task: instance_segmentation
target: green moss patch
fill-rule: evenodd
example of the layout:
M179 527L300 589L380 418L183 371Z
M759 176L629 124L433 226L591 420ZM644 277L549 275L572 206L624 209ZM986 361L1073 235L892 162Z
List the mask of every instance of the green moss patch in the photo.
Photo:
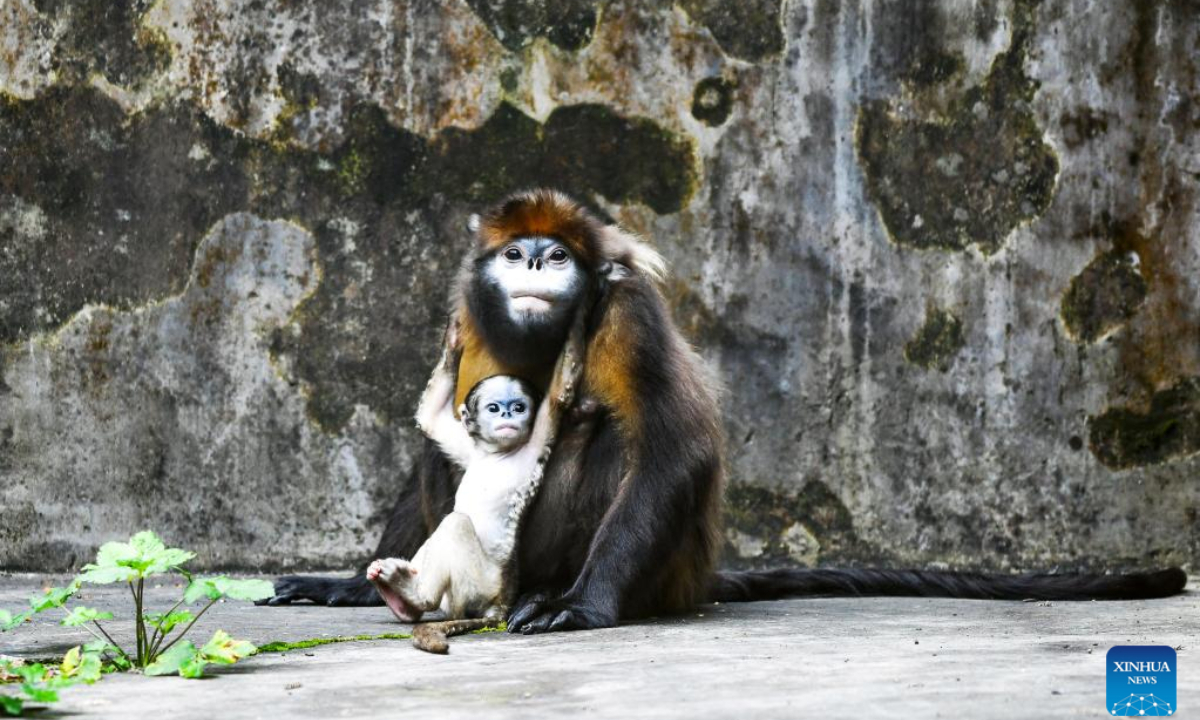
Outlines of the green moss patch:
M1091 343L1124 324L1135 315L1147 296L1147 283L1139 271L1133 253L1114 251L1097 256L1070 284L1061 302L1061 317L1069 333L1080 342Z
M877 206L890 238L899 245L925 249L963 250L973 244L986 253L996 252L1016 225L1040 215L1049 206L1059 165L1053 151L1042 139L1042 132L1028 106L1038 85L1025 74L1024 63L1033 32L1034 9L1031 2L1018 2L1014 11L1012 40L1009 48L996 59L986 79L952 102L946 113L932 113L926 118L904 114L887 101L869 101L860 108L856 146L865 172L868 194Z
M681 7L694 19L706 26L722 49L729 55L753 62L758 62L783 51L784 43L781 16L782 0L678 0L677 4Z
M1114 469L1123 469L1160 463L1200 452L1200 378L1191 378L1182 381L1169 388L1154 393L1147 409L1143 411L1126 408L1114 408L1089 419L1089 448L1103 464Z
M732 483L726 491L726 544L722 566L743 569L814 563L809 560L836 561L860 554L860 543L855 532L850 512L824 482L810 479L799 491L762 487L746 483ZM738 544L753 546L754 554ZM816 543L816 548L805 547L806 543Z
M170 57L168 41L141 25L142 16L154 4L151 0L35 0L36 9L63 27L52 60L52 67L60 81L85 82L92 73L99 73L112 83L125 86L137 84L151 75L165 69Z
M905 359L912 364L928 369L936 369L943 372L948 370L954 358L964 345L964 335L961 321L952 314L943 310L931 309L927 311L925 322L912 339L905 345L904 352Z
M286 652L292 650L305 649L338 643L411 639L413 635L406 633L387 633L372 635L335 636L320 638L314 638L288 642L280 641L275 641L259 645L256 654Z
M520 50L539 36L544 37L555 45L567 50L577 50L587 45L592 39L600 11L606 2L602 0L466 0L472 9L506 48L515 51Z

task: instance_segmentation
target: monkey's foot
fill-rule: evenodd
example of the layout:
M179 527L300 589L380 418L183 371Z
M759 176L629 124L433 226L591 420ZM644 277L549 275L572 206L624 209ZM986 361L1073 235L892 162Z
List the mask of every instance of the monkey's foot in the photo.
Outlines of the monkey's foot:
M535 634L547 632L592 629L616 626L617 622L616 614L575 601L568 595L556 600L552 599L541 593L535 593L521 598L508 618L507 629L509 633Z
M407 599L406 595L411 595L413 578L419 572L407 560L392 558L374 560L368 568L367 579L374 585L380 596L396 618L402 622L411 623L419 620L424 612Z

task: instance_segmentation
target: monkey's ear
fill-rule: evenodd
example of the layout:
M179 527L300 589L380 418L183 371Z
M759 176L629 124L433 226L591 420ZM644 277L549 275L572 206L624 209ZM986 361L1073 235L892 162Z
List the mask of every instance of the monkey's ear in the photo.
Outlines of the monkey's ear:
M467 220L467 230L473 234L477 233L481 225L481 219L479 214L472 213Z
M470 422L470 413L466 404L464 403L459 406L458 410L459 416L461 420L464 424Z

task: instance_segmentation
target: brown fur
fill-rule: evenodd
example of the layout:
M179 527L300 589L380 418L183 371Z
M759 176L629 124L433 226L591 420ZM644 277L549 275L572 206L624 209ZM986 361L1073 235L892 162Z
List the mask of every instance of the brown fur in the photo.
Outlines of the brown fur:
M458 376L455 395L455 412L464 401L469 390L482 380L497 375L509 375L521 377L535 386L543 394L548 391L551 378L551 368L517 368L508 366L500 362L487 352L471 317L464 307L459 316L461 358L459 362Z
M500 620L482 618L420 623L414 626L412 636L413 644L416 648L435 654L447 654L449 650L448 637L459 635L487 628L496 628L500 626Z
M568 585L597 547L591 532L612 536L630 531L618 514L664 512L655 522L674 529L655 543L644 567L629 569L638 591L620 601L622 616L686 610L704 599L718 554L723 483L721 433L716 417L715 385L701 362L676 329L658 285L662 274L662 260L649 246L615 227L603 225L584 209L559 193L543 190L517 195L480 220L475 253L465 261L454 300L461 333L462 360L458 371L459 393L487 375L514 370L501 367L484 345L468 311L465 296L475 259L523 236L545 236L560 239L591 269L618 262L630 271L609 288L588 342L581 397L589 398L616 427L621 447L607 453L610 466L624 469L607 481L579 464L595 436L589 420L564 428L554 465L559 466L540 491L533 526L521 541L547 539L546 548L566 546L565 557L550 559ZM670 407L667 432L675 436L674 458L650 457L664 422L660 411L655 428L644 426L647 401ZM690 479L661 476L663 463L697 468ZM649 362L670 377L670 382L643 377L638 363ZM607 526L623 528L605 533L595 529ZM648 387L653 382L667 382L668 387ZM623 538L603 540L621 546ZM523 376L537 382L524 367Z
M482 218L477 235L484 251L497 249L512 240L521 237L540 236L556 238L568 246L574 255L593 269L599 260L600 240L605 227L570 198L553 190L541 189L515 195Z
M469 389L482 379L499 374L522 376L545 393L552 373L550 368L517 368L506 366L487 352L467 306L465 293L475 261L482 254L493 251L518 238L534 236L554 237L563 242L590 269L602 262L617 262L655 281L660 280L663 270L662 258L649 246L618 228L602 224L583 208L564 194L548 189L539 189L515 195L482 217L476 235L476 248L463 262L451 301L459 331L458 340L461 357L455 405L460 405ZM619 408L629 408L633 403L619 382L621 353L619 346L620 318L614 317L606 321L605 337L596 337L608 348L600 354L589 350L587 367L598 361L597 371L587 370L593 385ZM631 418L633 414L626 412L623 417Z

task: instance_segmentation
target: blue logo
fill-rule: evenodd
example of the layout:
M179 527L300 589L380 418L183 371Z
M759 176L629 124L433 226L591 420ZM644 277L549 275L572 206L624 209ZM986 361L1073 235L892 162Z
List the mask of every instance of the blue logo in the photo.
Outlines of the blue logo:
M1107 690L1107 706L1109 714L1115 716L1172 716L1177 708L1177 658L1175 650L1168 646L1115 646L1108 651L1106 658Z

